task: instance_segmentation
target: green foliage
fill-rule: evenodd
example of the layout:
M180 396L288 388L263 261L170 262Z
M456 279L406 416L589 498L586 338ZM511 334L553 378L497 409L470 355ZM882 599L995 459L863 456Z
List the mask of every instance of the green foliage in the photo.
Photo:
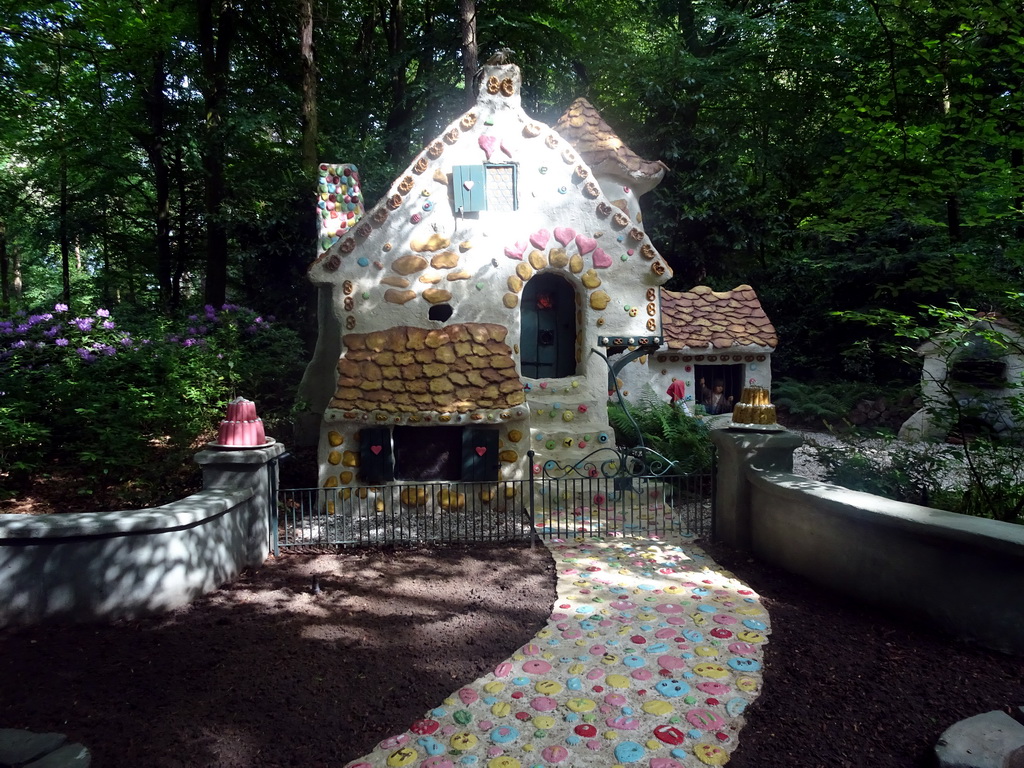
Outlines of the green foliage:
M682 409L660 399L649 389L641 395L638 404L626 403L625 410L618 403L609 403L608 410L609 421L615 431L618 445L630 447L643 445L656 451L676 464L680 472L693 473L709 470L713 459L713 447L710 441L708 426L701 420L690 416Z
M267 419L289 408L291 389L302 374L302 347L294 333L246 309L230 305L170 322L141 315L122 322L102 307L89 314L72 313L61 303L50 312L17 314L0 324L0 463L9 474L8 487L16 487L43 473L60 470L81 480L83 491L133 483L137 495L126 503L149 503L169 500L164 474L175 474L222 416L226 402L238 393L256 400Z
M828 383L812 382L803 382L792 379L778 379L772 383L772 401L778 407L784 408L791 415L805 422L828 427L841 425L857 402L877 391L868 385L851 382L832 382Z

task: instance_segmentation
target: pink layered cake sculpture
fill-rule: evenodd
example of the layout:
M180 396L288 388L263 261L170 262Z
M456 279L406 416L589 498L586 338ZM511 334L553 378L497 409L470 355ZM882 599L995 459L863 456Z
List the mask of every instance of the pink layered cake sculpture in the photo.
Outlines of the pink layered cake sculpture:
M220 422L218 430L218 444L225 446L263 446L266 442L264 427L262 420L256 416L255 402L239 397L228 404L226 419Z

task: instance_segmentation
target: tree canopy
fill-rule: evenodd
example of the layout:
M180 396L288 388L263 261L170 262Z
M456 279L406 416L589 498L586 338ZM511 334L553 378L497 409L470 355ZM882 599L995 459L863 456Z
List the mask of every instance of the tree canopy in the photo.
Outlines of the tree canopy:
M64 304L141 307L165 314L230 300L286 319L309 338L314 328L314 292L302 275L316 248L311 203L316 159L358 164L367 198L373 201L420 147L466 107L473 59L506 47L524 72L524 108L550 125L576 96L586 96L634 150L672 169L661 186L644 198L646 228L677 272L672 287L753 285L780 332L780 369L798 376L861 365L854 351L867 331L833 319L833 311L911 310L922 302L998 306L1004 292L1020 290L1022 261L1024 16L1020 7L987 0L575 0L434 2L430 0L230 0L94 2L0 0L0 315Z

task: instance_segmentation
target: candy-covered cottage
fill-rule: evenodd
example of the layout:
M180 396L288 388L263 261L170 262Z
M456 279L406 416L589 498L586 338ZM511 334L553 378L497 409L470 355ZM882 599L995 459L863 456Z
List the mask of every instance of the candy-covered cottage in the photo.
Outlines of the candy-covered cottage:
M610 141L607 162L593 169L559 132L530 118L521 108L519 68L505 64L484 67L477 103L427 146L392 186L386 197L318 257L308 272L314 283L331 286L333 318L341 325L341 349L335 390L321 422L318 458L321 487L354 488L406 481L492 481L523 478L531 471L526 452L535 450L534 465L551 459L568 465L615 439L607 421L609 371L602 355L629 347L660 344L658 287L670 277L669 269L641 227L637 197L661 180L665 166L638 160L608 130L594 140ZM584 122L592 116L570 110L562 120Z

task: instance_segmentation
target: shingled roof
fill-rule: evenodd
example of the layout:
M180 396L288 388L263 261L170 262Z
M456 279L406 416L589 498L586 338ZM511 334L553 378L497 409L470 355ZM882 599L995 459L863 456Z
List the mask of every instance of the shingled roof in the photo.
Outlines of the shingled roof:
M404 326L363 334L348 334L343 337L345 352L338 364L339 377L337 390L329 408L365 412L376 411L396 415L431 413L462 414L508 409L525 403L525 397L511 349L505 342L507 328L494 324L469 323L452 325L433 330Z
M557 122L554 129L573 146L596 174L616 177L631 185L638 196L654 188L662 179L667 169L666 165L660 161L645 160L632 151L616 134L590 102L583 98L577 98Z
M675 292L661 288L662 332L670 349L706 350L711 349L719 350L746 346L776 348L778 341L777 332L766 315L753 289L748 285L741 285L730 292L716 292L706 286L698 286L687 292Z

